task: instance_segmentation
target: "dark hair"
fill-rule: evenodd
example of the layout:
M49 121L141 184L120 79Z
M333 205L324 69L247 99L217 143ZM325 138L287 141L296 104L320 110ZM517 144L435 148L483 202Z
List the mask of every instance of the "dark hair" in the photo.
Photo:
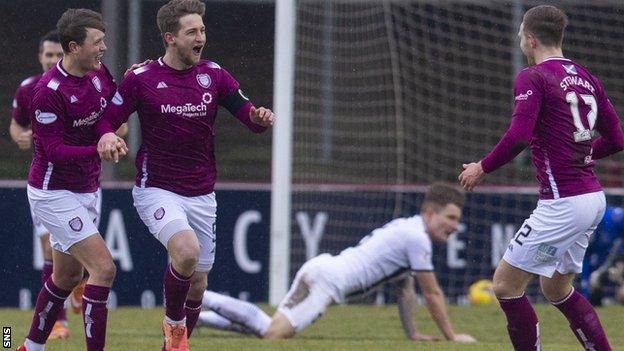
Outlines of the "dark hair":
M167 32L175 34L180 28L180 24L179 20L180 18L190 14L197 14L203 17L205 10L205 4L198 0L171 0L159 9L157 15L157 24L162 36Z
M39 52L43 52L43 42L48 41L56 43L60 43L60 40L59 35L57 30L51 30L41 37L39 43Z
M87 28L93 28L105 32L105 28L101 14L98 13L92 10L80 8L81 9L69 9L63 13L57 23L57 27L62 47L65 52L69 52L69 43L73 41L82 46L87 35Z
M524 25L524 30L534 35L543 45L553 47L551 46L561 47L563 39L564 31L568 22L567 16L563 11L556 7L548 5L541 5L529 9L524 15L523 21Z
M457 188L448 184L442 183L433 183L426 193L421 206L421 211L423 211L427 208L431 208L435 211L438 211L450 204L454 204L461 208L463 207L465 200L465 196L463 192Z

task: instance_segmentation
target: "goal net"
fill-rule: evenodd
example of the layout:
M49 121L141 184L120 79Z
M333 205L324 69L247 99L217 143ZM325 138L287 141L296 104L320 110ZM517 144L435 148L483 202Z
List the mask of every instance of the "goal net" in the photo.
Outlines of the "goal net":
M462 163L480 159L488 152L508 127L513 100L512 85L516 73L526 65L516 38L522 15L535 2L525 1L410 1L299 0L297 4L293 163L293 209L291 269L292 274L310 257L322 252L337 253L392 218L417 213L426 184L436 181L456 182ZM464 211L463 228L447 245L435 247L434 259L442 287L450 298L460 301L471 283L480 278L490 277L510 238L535 206L537 189L529 153L525 152L514 161L487 178L487 184L469 198ZM589 4L584 1L557 2L568 14L570 21L564 42L564 53L600 77L617 109L624 107L624 65L621 58L624 46L624 4L615 0ZM603 185L621 186L621 169L617 158L599 162L598 168Z

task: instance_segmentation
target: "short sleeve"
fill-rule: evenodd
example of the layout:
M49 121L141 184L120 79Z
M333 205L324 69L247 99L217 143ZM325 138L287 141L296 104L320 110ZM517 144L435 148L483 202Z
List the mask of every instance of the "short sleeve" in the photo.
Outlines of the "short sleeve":
M406 246L408 250L408 257L411 271L433 271L434 269L432 259L432 247L431 242L426 235L421 236L416 233L404 233L409 238Z

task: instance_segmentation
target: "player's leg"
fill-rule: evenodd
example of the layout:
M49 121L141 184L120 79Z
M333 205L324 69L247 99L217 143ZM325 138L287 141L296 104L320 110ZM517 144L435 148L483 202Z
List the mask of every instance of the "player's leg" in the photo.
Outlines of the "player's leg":
M552 304L560 310L569 321L571 329L579 341L586 349L605 350L611 350L609 343L598 316L590 302L581 294L573 288L573 283L576 273L581 272L581 263L588 243L589 233L586 235L581 235L576 243L570 247L561 260L557 270L551 278L545 277L540 277L540 282L543 294ZM595 348L590 348L591 344Z
M498 299L501 307L506 316L508 333L515 350L539 350L539 327L537 315L531 304L525 294L526 287L531 280L533 275L509 264L503 258L494 272L493 285L494 292Z
M202 196L192 197L183 197L179 196L180 200L184 201L188 222L195 233L199 244L199 254L196 269L191 281L191 286L186 298L185 307L186 324L188 337L190 337L201 312L202 303L202 299L207 287L207 277L214 263L216 248L216 214L217 208L216 195L213 193Z
M140 188L135 186L132 192L135 206L139 215L156 239L160 241L167 250L172 261L165 269L163 281L165 300L165 317L163 321L164 345L163 350L177 349L184 350L188 349L188 343L185 314L185 303L191 284L191 279L197 266L200 249L196 234L189 224L182 197L168 191L154 187L146 188Z
M213 311L201 311L198 318L197 326L204 326L216 329L227 331L231 331L240 333L245 334L255 334L253 331L240 324L234 322L220 315ZM270 322L270 317L266 316L269 320Z
M330 256L322 255L307 261L298 272L292 285L289 291L278 307L278 309L273 316L270 326L264 335L264 339L280 339L293 337L296 333L300 332L306 328L319 318L330 304L334 302L334 299L328 292L332 290L332 283L327 281L327 271L333 269L332 265L327 265L326 259Z
M35 224L35 233L40 240L44 261L42 269L42 284L45 284L52 274L53 270L53 264L52 249L50 243L50 235L47 229L37 220L33 217L33 221ZM66 309L62 308L59 312L56 323L54 325L52 331L47 340L67 339L70 335L70 331L68 325L66 313Z
M59 313L64 307L65 300L82 275L82 266L79 261L68 255L62 253L55 250L53 253L54 267L54 272L44 284L37 298L32 321L28 335L24 344L28 351L38 351L43 349L57 319Z
M241 325L245 328L239 332L245 332L250 331L254 334L260 337L264 335L268 328L271 322L271 318L257 306L255 304L210 291L204 291L202 301L204 305L219 315L227 319L233 323ZM217 320L216 323L221 322Z
M191 286L189 290L185 304L185 310L187 333L189 339L191 335L199 317L202 307L202 300L203 294L206 290L207 286L207 277L209 272L196 271L191 279Z

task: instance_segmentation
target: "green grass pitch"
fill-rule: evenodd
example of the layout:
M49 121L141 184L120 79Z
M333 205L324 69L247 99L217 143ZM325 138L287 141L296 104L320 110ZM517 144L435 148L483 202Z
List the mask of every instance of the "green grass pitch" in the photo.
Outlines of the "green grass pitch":
M494 351L511 350L506 331L504 316L497 306L449 306L451 319L457 332L469 333L480 341L476 344L462 344L449 342L423 343L413 343L404 337L395 305L381 307L362 305L331 306L324 316L293 340L266 341L247 336L197 327L191 339L191 350L298 350L355 350L359 351L376 350L490 350ZM160 328L163 309L119 308L109 312L107 343L107 350L151 351L160 350L162 339ZM564 317L552 306L537 305L536 309L540 319L542 349L550 351L562 351L581 350ZM611 306L597 309L614 350L624 350L624 306ZM0 325L12 327L12 349L24 340L33 311L20 311L16 309L0 309ZM84 351L84 340L81 317L68 312L72 336L68 341L49 341L46 351ZM440 335L424 307L420 306L416 312L417 329L424 333ZM273 310L263 305L266 310Z

